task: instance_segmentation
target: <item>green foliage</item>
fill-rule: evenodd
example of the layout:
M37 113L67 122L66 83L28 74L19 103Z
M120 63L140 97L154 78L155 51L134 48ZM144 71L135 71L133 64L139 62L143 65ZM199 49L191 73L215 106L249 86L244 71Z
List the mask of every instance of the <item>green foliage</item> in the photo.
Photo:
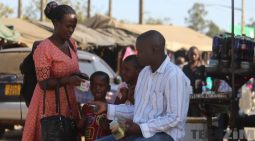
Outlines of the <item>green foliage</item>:
M78 22L84 22L86 18L86 10L87 6L86 5L86 1L74 0L55 0L57 3L62 4L66 4L71 6L76 12L78 20ZM31 20L37 20L39 19L40 11L40 4L41 0L32 0L35 4L36 6L31 5L27 7L26 7L24 15L24 19ZM45 7L47 4L47 2L44 0L45 2Z
M87 5L86 1L81 2L80 0L76 0L75 4L74 2L73 4L73 8L75 9L77 16L79 24L80 23L84 23L86 19L87 15L86 17L87 12L86 8L87 10Z
M168 18L161 19L159 18L155 18L149 17L149 18L145 20L146 25L147 24L156 25L165 24L169 24L170 19Z
M206 10L204 4L200 3L195 3L192 8L188 10L189 17L187 18L185 18L185 20L188 25L188 27L194 30L205 34L211 37L212 37L221 32L220 28L216 25L213 21L205 19L206 16L208 12Z
M208 27L207 26L208 30L206 34L207 35L210 37L213 37L221 32L220 28L212 21L209 21L207 25Z
M36 20L40 19L38 18L40 7L40 0L32 0L34 4L32 4L28 6L25 8L25 12L23 12L23 19L28 20ZM35 3L35 7L34 5Z
M65 4L70 5L70 3L71 5L70 0L54 0L58 3L61 4Z
M188 27L197 31L203 32L205 30L206 26L206 20L204 18L207 14L207 12L204 5L200 3L194 3L193 7L192 8L188 10L189 17L187 18L185 18L185 20L188 25Z
M126 19L120 19L119 22L127 24L132 24L134 23Z
M0 2L0 18L7 17L15 11L11 8L7 6Z
M253 27L255 28L255 21L252 17L250 20L249 18L249 23L245 24L248 26Z

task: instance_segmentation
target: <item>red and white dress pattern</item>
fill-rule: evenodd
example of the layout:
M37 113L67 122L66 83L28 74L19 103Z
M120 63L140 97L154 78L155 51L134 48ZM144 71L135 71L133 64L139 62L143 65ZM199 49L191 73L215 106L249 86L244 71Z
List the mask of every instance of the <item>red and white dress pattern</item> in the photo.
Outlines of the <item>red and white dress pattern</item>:
M49 39L44 39L36 49L33 56L35 64L36 72L37 77L38 81L44 80L50 78L59 78L70 75L78 71L79 71L77 54L76 45L73 39L70 39L75 49L69 48L71 57L64 53L52 43ZM37 83L28 111L22 138L22 141L40 141L41 128L40 119L42 118L43 110L43 91L40 87L38 83ZM55 100L55 90L47 90L46 97L46 116L56 115ZM73 118L78 121L80 117L79 116L78 107L75 96L74 90L74 86L70 85L66 85L71 105ZM60 87L60 98L61 114L67 117L71 117L71 113L68 107L67 99L66 99L64 87Z

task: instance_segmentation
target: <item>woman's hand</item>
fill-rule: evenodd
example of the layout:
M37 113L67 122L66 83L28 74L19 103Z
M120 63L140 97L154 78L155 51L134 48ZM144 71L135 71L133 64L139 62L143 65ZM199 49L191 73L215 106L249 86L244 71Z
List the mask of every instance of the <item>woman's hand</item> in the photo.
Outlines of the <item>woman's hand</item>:
M72 75L76 75L83 79L88 80L89 80L89 76L87 74L79 72L77 72Z
M68 78L68 83L72 85L78 86L82 83L80 82L85 82L85 80L80 77L76 75L73 75Z

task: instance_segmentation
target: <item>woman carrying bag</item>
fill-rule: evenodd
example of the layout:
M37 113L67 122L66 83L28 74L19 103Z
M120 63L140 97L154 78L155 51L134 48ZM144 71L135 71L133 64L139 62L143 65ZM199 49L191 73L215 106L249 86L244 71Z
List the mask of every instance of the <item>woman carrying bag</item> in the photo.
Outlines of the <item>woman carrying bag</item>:
M29 107L25 125L22 138L22 141L42 141L46 140L63 141L72 141L75 137L69 138L71 133L68 132L70 131L76 136L75 132L76 126L80 119L79 112L74 92L74 86L80 85L83 80L82 78L75 74L79 73L78 61L76 45L71 36L75 29L77 22L76 14L72 7L65 5L59 5L55 2L49 2L44 11L46 16L51 20L54 26L54 31L52 36L42 41L36 49L33 56L38 81ZM58 137L68 137L63 140Z

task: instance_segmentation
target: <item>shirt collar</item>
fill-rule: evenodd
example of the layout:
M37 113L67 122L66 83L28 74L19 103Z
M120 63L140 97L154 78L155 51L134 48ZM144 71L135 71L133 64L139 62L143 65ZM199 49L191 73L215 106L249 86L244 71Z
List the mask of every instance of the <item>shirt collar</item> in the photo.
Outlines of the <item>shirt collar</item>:
M157 73L155 72L160 73L164 73L165 69L167 65L170 61L170 59L167 55L164 61L160 66L154 73ZM152 70L152 69L151 68L151 70Z

